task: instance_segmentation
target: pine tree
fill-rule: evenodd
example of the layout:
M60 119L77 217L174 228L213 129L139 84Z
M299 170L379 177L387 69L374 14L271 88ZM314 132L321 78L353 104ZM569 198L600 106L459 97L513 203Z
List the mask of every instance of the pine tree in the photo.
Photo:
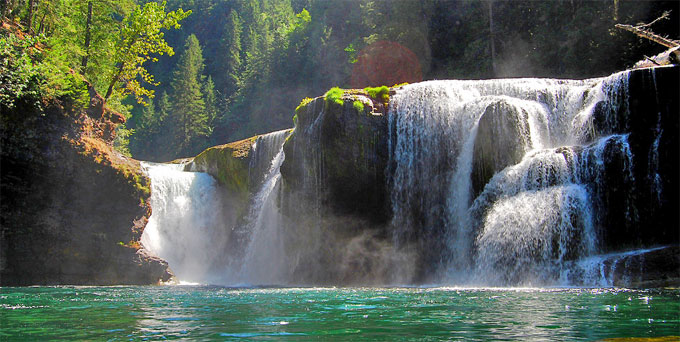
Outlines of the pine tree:
M146 106L143 106L141 113L135 116L135 123L134 133L130 136L129 147L131 153L137 157L148 160L150 147L154 145L154 138L158 131L158 126L159 124L153 100L149 100Z
M176 158L176 148L174 135L176 124L173 117L171 116L172 106L168 93L164 91L161 95L157 102L155 114L156 114L158 125L158 130L154 136L152 137L153 145L149 146L149 155L154 157L149 160L167 161Z
M215 91L215 86L212 78L213 77L209 76L203 84L202 90L204 98L205 108L205 113L207 117L207 123L209 134L212 133L215 124L215 120L217 115L217 99Z
M197 38L192 34L187 38L183 53L180 57L174 73L171 85L172 89L172 113L175 125L175 141L178 153L185 153L194 150L191 145L193 140L203 138L209 134L208 117L201 85L203 78L202 74L204 66L201 47Z
M228 96L235 93L240 83L243 64L241 56L242 52L241 38L243 29L240 16L236 10L232 10L224 29L224 35L222 39L221 44L225 50L222 54L224 71L226 75L223 87L221 88L224 94Z

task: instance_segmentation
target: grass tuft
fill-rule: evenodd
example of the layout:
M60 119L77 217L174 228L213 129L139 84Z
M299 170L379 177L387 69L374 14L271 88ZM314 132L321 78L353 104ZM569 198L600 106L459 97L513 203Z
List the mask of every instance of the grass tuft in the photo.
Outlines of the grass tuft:
M379 87L368 87L364 88L364 90L371 98L382 101L383 103L387 103L389 100L389 88L386 86L381 86Z
M332 87L324 96L325 101L329 102L333 102L342 106L343 102L341 98L344 93L344 91L338 87Z

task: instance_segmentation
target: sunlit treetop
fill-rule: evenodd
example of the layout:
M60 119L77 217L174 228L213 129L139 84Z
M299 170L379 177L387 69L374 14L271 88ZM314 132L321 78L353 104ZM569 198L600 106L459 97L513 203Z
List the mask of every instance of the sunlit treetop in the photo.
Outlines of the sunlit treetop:
M157 85L153 76L146 69L143 64L149 60L157 61L156 56L165 55L174 55L174 50L164 39L163 29L181 28L179 22L191 14L191 10L185 12L181 9L165 13L165 3L148 2L143 7L138 6L130 15L123 20L120 34L120 38L115 47L117 53L115 62L117 66L105 97L108 100L119 81L123 83L122 94L133 94L139 103L144 103L144 97L153 98L154 94L153 90L145 88L140 81L153 85Z

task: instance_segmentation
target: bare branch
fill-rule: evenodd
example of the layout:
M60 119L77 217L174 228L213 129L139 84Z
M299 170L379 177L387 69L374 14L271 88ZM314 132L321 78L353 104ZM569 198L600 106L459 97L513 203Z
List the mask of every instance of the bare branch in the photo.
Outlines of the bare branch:
M641 28L645 28L650 26L661 20L668 20L671 12L669 9L668 11L664 11L662 15L651 22L646 24L639 24L634 27Z
M651 22L646 24L640 24L633 26L634 25L616 24L615 27L617 28L626 30L631 32L638 36L652 41L664 46L668 48L672 48L680 46L680 40L675 40L656 34L649 29L648 28L655 23L661 20L669 19L670 11L665 11L662 15Z

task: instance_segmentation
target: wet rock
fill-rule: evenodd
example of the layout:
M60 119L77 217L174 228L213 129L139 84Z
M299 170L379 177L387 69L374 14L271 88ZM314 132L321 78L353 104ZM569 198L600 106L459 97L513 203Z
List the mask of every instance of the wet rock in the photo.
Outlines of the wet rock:
M477 197L494 174L508 166L519 163L524 155L531 147L530 133L528 119L528 113L522 109L513 106L502 99L488 106L479 121L477 135L475 139L472 174L473 198Z
M314 185L309 183L314 181L322 193L314 194L336 214L361 216L372 221L385 221L388 216L387 194L384 174L388 159L387 136L387 119L367 96L355 94L345 94L341 105L318 97L297 111L297 125L293 133L283 146L286 158L281 168L281 173L287 187L292 191L300 191ZM359 101L363 106L354 105Z
M680 76L680 67L676 66L632 70L627 80L628 87L621 87L612 90L612 98L617 101L610 103L599 103L593 115L593 128L596 135L627 134L632 156L633 181L627 193L620 192L621 160L613 156L605 166L607 170L603 188L611 187L611 191L599 193L600 198L620 199L630 197L634 204L635 213L624 220L626 213L622 206L605 207L611 220L601 220L600 229L605 237L604 242L606 250L615 250L624 247L637 247L668 243L680 239L679 225L680 221L677 210L680 206L679 195L680 155L679 124L680 102L677 96Z
M676 287L680 286L680 246L671 246L644 253L627 256L617 260L610 266L613 271L613 284L618 287L641 288L666 287Z

